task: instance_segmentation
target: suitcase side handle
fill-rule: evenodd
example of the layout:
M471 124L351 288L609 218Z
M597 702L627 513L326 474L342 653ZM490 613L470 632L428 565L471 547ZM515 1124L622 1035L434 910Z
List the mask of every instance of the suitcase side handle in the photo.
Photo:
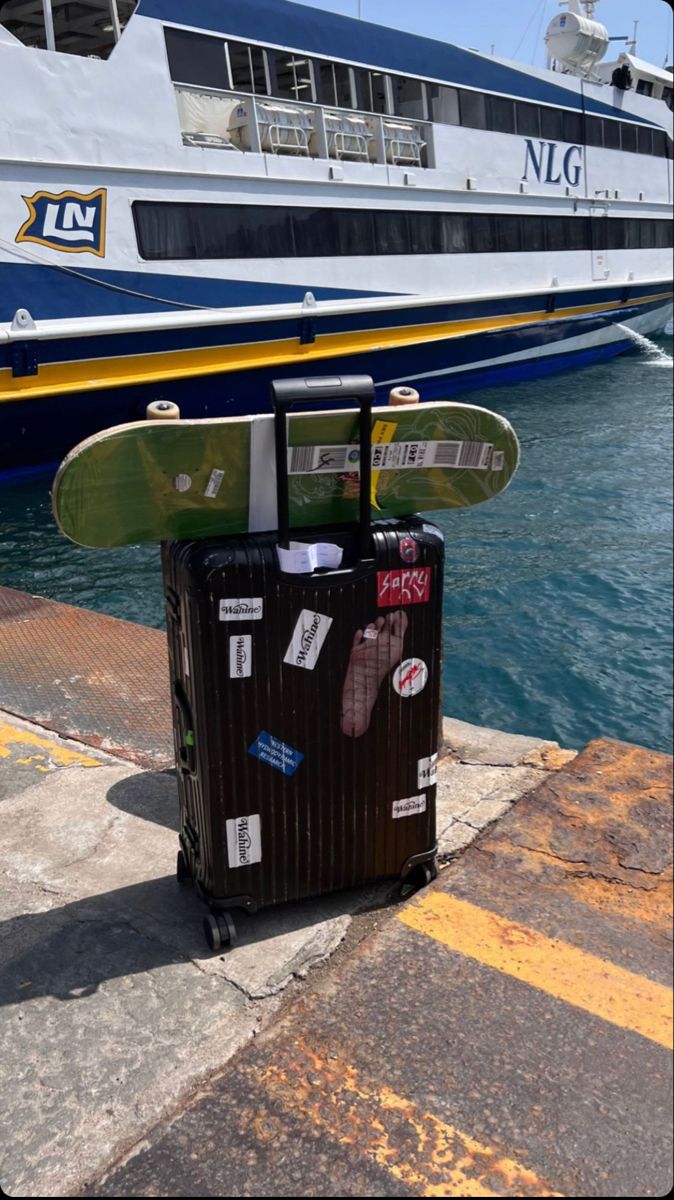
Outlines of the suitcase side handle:
M359 495L360 561L370 558L371 528L370 499L371 493L371 413L375 390L372 377L364 375L283 379L271 381L271 396L275 419L276 466L279 546L289 549L289 486L287 464L287 415L289 408L298 403L327 403L338 404L346 400L356 400L360 410L359 430L360 450L360 490Z

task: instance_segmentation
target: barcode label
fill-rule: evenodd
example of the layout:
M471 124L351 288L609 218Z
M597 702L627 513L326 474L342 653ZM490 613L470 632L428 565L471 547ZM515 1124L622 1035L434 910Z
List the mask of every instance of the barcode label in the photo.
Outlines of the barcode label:
M435 453L432 466L443 467L470 468L481 470L487 469L490 464L493 447L492 443L449 441L435 443Z
M372 446L372 469L376 471L387 470L404 470L428 468L488 470L492 464L493 443L462 441L415 441L406 442L381 443ZM288 451L288 474L358 472L361 453L356 445L326 447L291 447Z
M360 455L356 446L340 446L318 447L307 446L305 447L291 447L288 451L288 474L324 473L329 472L337 473L346 470L358 470ZM350 465L346 462L350 458Z

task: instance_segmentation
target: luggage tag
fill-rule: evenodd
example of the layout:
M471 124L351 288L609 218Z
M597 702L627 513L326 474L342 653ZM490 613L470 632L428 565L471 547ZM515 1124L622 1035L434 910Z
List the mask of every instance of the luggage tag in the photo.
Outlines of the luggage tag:
M297 574L309 574L319 568L335 569L341 566L343 555L343 548L335 544L329 543L306 543L290 541L288 549L277 545L277 551L280 568L283 572Z

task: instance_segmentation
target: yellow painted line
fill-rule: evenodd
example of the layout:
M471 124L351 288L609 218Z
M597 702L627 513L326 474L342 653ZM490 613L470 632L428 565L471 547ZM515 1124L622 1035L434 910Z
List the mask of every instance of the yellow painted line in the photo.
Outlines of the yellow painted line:
M294 337L275 341L134 355L41 365L37 375L13 377L10 368L0 369L0 403L47 395L53 396L86 390L115 388L173 379L187 378L295 363L304 367L307 363L337 356L349 356L391 348L399 348L485 332L493 332L535 323L542 323L612 310L624 306L621 300L571 308L560 308L553 312L539 311L506 316L477 318L469 320L333 334L319 334L315 343L302 344ZM631 306L671 298L670 291L653 296L639 297L630 300Z
M85 754L65 746L54 740L17 727L0 720L0 759L13 758L17 764L33 766L37 770L45 773L54 769L55 764L62 766L78 765L85 767L98 767L102 764L97 760ZM25 754L27 746L33 749L33 753Z
M347 1060L333 1053L318 1053L300 1039L293 1039L287 1051L255 1077L274 1101L293 1116L306 1119L341 1144L372 1160L415 1194L429 1197L558 1196L535 1172L491 1146L487 1146L390 1089L364 1078Z
M548 937L529 927L506 919L495 913L442 892L433 892L411 904L397 917L405 924L456 952L517 979L571 1005L624 1029L632 1031L667 1048L672 1049L672 990L633 973L560 940Z

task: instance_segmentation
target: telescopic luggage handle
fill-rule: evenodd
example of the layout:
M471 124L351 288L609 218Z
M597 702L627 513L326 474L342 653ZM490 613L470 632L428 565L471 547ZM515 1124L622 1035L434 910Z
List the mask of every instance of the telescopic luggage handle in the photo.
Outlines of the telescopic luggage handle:
M371 475L371 413L375 390L372 378L365 375L299 378L276 380L271 382L271 395L275 418L275 433L279 546L289 549L289 501L287 425L287 412L293 405L301 403L338 403L345 400L357 400L360 410L359 430L360 434L360 559L367 559L370 555L371 522L370 511Z

